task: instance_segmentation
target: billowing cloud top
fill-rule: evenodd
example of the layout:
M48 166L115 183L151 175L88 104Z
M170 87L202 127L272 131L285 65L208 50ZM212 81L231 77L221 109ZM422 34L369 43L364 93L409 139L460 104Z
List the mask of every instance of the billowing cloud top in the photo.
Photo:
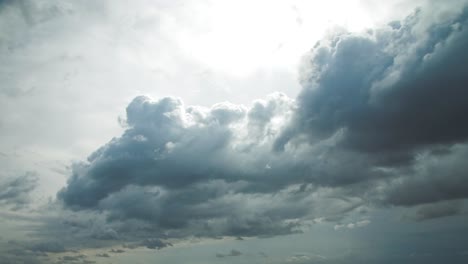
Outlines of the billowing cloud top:
M76 210L93 210L105 212L110 223L138 223L159 236L180 237L191 235L210 236L255 236L284 234L300 230L302 224L314 219L337 220L353 210L389 204L407 206L468 198L467 155L468 123L463 120L468 111L468 73L465 65L468 60L468 12L462 9L429 19L427 14L418 11L404 20L364 33L335 32L317 44L306 57L302 70L302 91L295 101L282 94L273 94L265 100L256 101L249 107L220 102L210 108L187 106L178 98L151 99L143 96L135 98L127 107L127 128L121 137L115 138L89 156L88 161L75 164L67 186L59 192L58 197L66 207ZM419 219L443 216L448 213L433 207L421 211ZM425 192L414 192L424 187ZM126 227L116 231L126 232Z
M307 57L309 61L304 68L303 84L304 88L298 99L299 107L293 129L306 134L313 140L320 140L329 137L344 128L344 137L342 145L361 151L381 153L395 151L405 152L429 145L454 143L466 140L468 136L468 125L462 121L468 110L466 102L468 76L464 66L468 58L464 50L468 43L466 27L468 12L464 11L455 18L444 18L434 24L428 24L418 12L401 22L391 23L388 28L374 30L362 35L344 33L336 35L318 44Z

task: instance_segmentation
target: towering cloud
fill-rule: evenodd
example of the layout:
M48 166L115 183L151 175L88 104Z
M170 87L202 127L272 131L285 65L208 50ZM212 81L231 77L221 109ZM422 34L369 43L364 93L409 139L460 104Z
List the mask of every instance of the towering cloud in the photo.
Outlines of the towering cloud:
M409 206L455 199L468 198L467 155L468 123L463 120L468 111L468 73L465 65L468 59L465 49L468 45L468 10L450 12L433 19L420 10L402 21L394 22L385 27L359 34L344 32L333 33L316 45L306 57L302 74L303 90L295 101L281 94L275 94L248 107L226 103L217 104L210 108L187 106L178 98L165 98L154 101L147 97L137 97L127 107L127 128L121 137L115 138L89 156L88 161L75 164L67 186L57 194L65 206L75 210L87 209L106 212L109 222L136 221L156 234L177 237L190 235L213 236L254 236L283 234L298 231L304 222L316 218L335 220L358 208L386 204ZM457 213L458 210L423 210L421 219ZM426 192L414 192L423 187Z
M440 144L451 144L465 141L468 136L468 124L462 120L468 111L467 94L468 73L465 66L468 56L464 50L468 44L467 13L466 9L453 17L447 16L428 23L426 16L417 12L401 22L391 23L389 27L370 31L361 35L345 33L337 34L317 44L308 56L309 62L304 66L303 84L304 88L298 98L298 109L291 130L305 134L314 142L328 138L340 131L344 134L340 145L359 151L375 153L408 152L428 146ZM278 148L284 147L285 141L278 141Z

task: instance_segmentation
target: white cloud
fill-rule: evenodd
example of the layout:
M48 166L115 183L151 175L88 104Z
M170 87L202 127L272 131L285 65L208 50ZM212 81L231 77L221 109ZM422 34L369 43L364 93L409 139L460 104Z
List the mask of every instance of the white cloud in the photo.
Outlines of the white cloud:
M370 224L372 222L369 220L362 220L357 222L345 224L338 224L334 226L334 230L347 229L352 229L357 228L364 227Z

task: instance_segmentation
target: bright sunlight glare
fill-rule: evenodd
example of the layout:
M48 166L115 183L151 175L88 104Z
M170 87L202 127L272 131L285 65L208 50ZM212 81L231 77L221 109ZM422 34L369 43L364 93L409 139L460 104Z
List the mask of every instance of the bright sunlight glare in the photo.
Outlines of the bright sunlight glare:
M240 1L214 1L200 10L197 18L207 23L205 30L184 32L179 37L178 42L187 53L210 68L241 77L262 68L283 67L294 72L301 56L329 29L333 27L343 27L350 31L358 31L372 26L373 22L369 15L357 0L343 1L334 0L328 1L306 1L302 0L290 1L254 1L242 0ZM340 9L335 8L340 5Z

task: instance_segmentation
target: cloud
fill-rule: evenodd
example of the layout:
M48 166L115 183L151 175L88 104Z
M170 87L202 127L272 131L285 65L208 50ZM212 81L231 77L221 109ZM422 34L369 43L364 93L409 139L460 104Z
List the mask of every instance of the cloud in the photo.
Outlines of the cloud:
M117 232L111 228L107 228L109 229L102 230L98 230L93 233L92 236L94 238L102 240L117 240L119 237Z
M118 249L112 249L108 252L115 253L124 253L125 251L126 250Z
M106 253L99 253L95 255L97 256L95 257L109 258L110 258L110 255Z
M415 159L413 167L409 170L399 170L400 177L396 177L390 181L386 189L386 202L391 204L409 206L457 199L468 198L468 180L466 176L466 172L468 168L466 161L468 157L468 144L459 144L448 148L441 152L432 153L428 152L420 153Z
M296 254L292 256L291 256L286 259L286 263L322 263L326 261L328 259L325 257L320 255L314 254Z
M465 166L468 130L464 117L468 110L466 85L468 80L464 65L468 58L464 49L468 41L468 11L463 9L433 16L428 12L418 11L401 21L363 33L335 32L317 44L306 57L301 73L303 89L295 101L279 93L254 102L251 106L219 103L211 107L187 106L180 98L168 97L155 100L145 96L136 97L126 108L126 130L90 155L87 161L75 163L67 185L56 195L66 208L81 212L102 212L114 232L125 239L131 231L140 230L130 238L180 238L190 236L270 236L299 232L308 220L319 218L337 222L356 209L390 205L413 206L468 197ZM335 229L360 227L371 223L366 221L336 225ZM148 241L149 247L160 248L168 245L158 239ZM428 217L438 215L427 208L420 213Z
M58 264L95 264L96 262L97 261L90 260L89 261L85 255L79 255L77 256L64 256L59 258L57 263L56 261L55 263Z
M297 99L298 109L295 114L295 120L277 143L277 149L283 149L288 140L299 134L307 135L313 143L333 136L340 130L343 134L340 145L355 150L384 156L383 162L395 162L393 154L397 154L401 162L412 158L404 154L423 147L441 144L452 144L468 139L468 126L462 120L468 109L465 98L468 92L466 86L468 79L463 66L468 59L464 49L468 41L467 14L466 8L440 16L442 18L428 17L429 13L419 11L408 17L397 26L376 29L364 34L341 32L319 42L308 55L302 72L303 89Z
M61 243L57 241L42 241L32 245L30 248L33 251L49 253L60 253L67 252L67 250L62 243Z
M48 263L44 260L47 255L43 253L40 253L25 249L21 247L15 243L10 243L3 247L1 253L2 263L9 264L39 264Z
M145 239L140 245L150 249L158 249L158 250L168 246L172 246L172 244L161 240L156 238L147 238L149 239Z
M354 223L342 224L338 224L334 226L334 230L347 229L351 229L363 227L368 225L372 222L369 220L362 220Z
M34 242L25 244L23 249L0 254L5 263L41 263L47 256L66 252L69 248L92 247L113 247L125 243L122 249L96 255L100 260L139 246L155 249L171 246L172 238L233 236L239 237L284 235L301 231L317 219L330 222L335 229L356 229L370 222L351 220L346 215L381 206L411 206L410 220L421 221L443 218L465 213L462 200L468 198L467 127L463 119L468 110L466 102L466 67L467 25L466 10L447 13L420 10L406 19L364 33L334 32L317 44L305 58L301 74L303 90L296 100L281 94L275 94L246 106L224 102L209 107L187 106L182 99L170 97L154 100L147 97L137 97L128 105L124 131L90 155L89 159L72 165L69 182L57 196L66 210L46 208L44 216L34 222ZM21 142L42 147L36 136L44 133L54 145L58 142L69 149L77 143L81 151L96 143L86 141L86 147L66 135L80 131L89 131L90 139L97 132L104 139L111 133L99 124L115 122L114 108L110 102L103 104L91 90L106 82L100 75L111 64L122 65L121 60L107 61L110 53L128 54L110 31L118 32L127 41L126 25L104 29L94 21L92 38L111 40L111 45L98 45L89 49L77 28L89 29L81 21L87 20L83 14L98 8L80 8L78 4L58 6L9 1L0 12L1 49L14 55L1 54L5 61L4 88L0 92L4 113L11 113L0 120L2 128L11 131L2 139L12 145ZM37 179L33 174L0 182L0 203L14 209L22 207L30 202L29 194L37 187ZM116 95L126 85L152 91L145 80L135 82L118 78L97 93L112 94L113 102L136 92ZM311 263L326 261L309 253L289 257L288 262ZM63 23L69 40L53 39L38 43L37 36L61 36L58 24ZM101 115L92 107L82 108L79 99L106 109L111 114ZM58 262L83 263L92 261L64 255ZM93 125L83 126L73 115L91 117ZM42 49L34 49L23 43L24 32L35 32L27 42ZM239 256L241 252L234 251L216 254L221 258ZM131 15L131 32L139 32L132 22L145 22ZM164 66L165 61L148 59L152 67ZM13 66L24 60L29 65L17 72ZM137 67L121 76L144 72L144 67ZM22 27L10 27L9 19L22 21ZM67 131L57 128L66 122L75 124ZM185 84L192 81L186 76L173 74ZM158 95L171 89L158 83ZM42 117L31 121L24 117L31 113ZM54 49L52 56L35 56L47 53L48 46ZM59 107L43 107L49 101L57 102ZM103 20L115 21L102 11ZM42 131L17 128L44 127ZM378 229L376 221L365 230ZM81 43L72 49L61 49L75 43ZM105 63L94 65L93 56ZM87 88L87 92L77 91L75 86ZM12 154L3 160L7 163L14 158ZM110 70L109 76L119 76L116 71ZM7 211L2 218L13 220ZM73 20L81 20L78 26L72 26ZM63 83L55 80L63 74ZM424 227L437 221L419 224ZM61 17L60 23L49 21ZM356 263L373 262L365 259Z
M0 204L3 204L13 206L13 209L18 209L25 206L26 204L30 202L30 198L29 194L37 187L38 183L38 176L34 173L27 173L23 175L15 178L8 178L0 180Z
M463 48L468 42L468 10L465 3L463 8L455 8L437 15L427 10L419 10L402 21L392 22L389 26L358 34L344 31L333 33L327 38L319 42L306 57L302 72L303 89L297 99L297 108L289 125L275 141L275 149L280 152L292 146L298 138L306 137L311 145L315 145L327 140L332 140L336 143L333 154L327 157L337 161L336 166L343 169L337 178L339 185L347 183L366 185L368 199L396 205L411 206L421 204L468 197L466 175L466 141L468 137L468 127L463 120L468 110L466 85L468 80L464 65L468 58ZM354 153L354 167L349 167L344 158L335 153ZM354 171L352 178L347 178L347 171ZM336 176L326 167L326 173Z
M229 252L230 253L224 254L217 253L216 256L217 258L234 257L241 256L242 254L243 253L237 250L233 249Z
M75 164L67 186L57 196L72 209L102 209L109 212L109 219L116 221L132 219L150 222L156 227L174 231L171 235L182 236L188 232L197 232L201 235L217 236L222 235L248 236L291 232L294 224L284 222L286 213L292 218L306 214L307 204L297 204L297 200L304 199L304 195L288 188L293 182L302 183L300 161L293 162L300 166L287 165L290 155L271 156L271 140L280 129L291 112L292 100L281 94L274 94L264 101L257 101L251 109L226 103L207 108L191 106L186 107L180 99L170 98L153 101L146 97L136 97L127 108L127 122L129 127L121 138L116 138L90 156L87 163ZM289 180L282 177L292 169L297 171ZM271 199L279 200L277 205L268 204ZM290 201L280 200L291 195L298 197L290 197Z
M416 207L416 212L412 215L406 215L405 218L417 221L422 221L446 217L456 215L463 213L463 201L459 200L452 201L445 201L437 203L423 205Z

